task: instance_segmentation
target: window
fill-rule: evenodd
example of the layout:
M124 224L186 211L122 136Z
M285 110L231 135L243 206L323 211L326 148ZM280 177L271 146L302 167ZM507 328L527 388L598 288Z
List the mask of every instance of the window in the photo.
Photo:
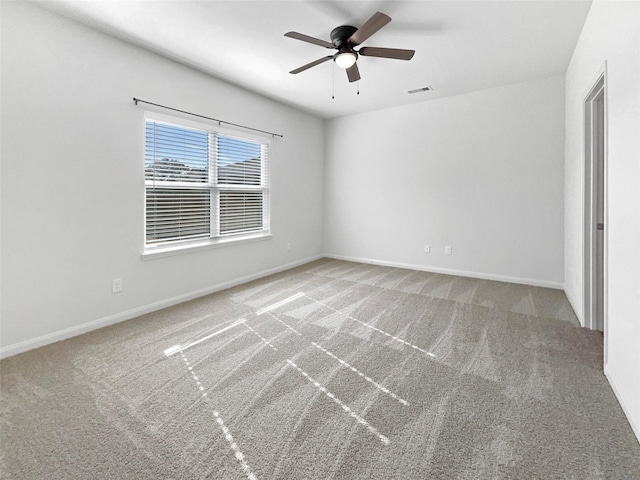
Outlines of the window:
M146 252L165 246L200 244L204 241L211 244L226 240L246 238L269 233L268 197L268 144L263 141L228 135L215 131L176 124L147 118L145 137L145 240Z

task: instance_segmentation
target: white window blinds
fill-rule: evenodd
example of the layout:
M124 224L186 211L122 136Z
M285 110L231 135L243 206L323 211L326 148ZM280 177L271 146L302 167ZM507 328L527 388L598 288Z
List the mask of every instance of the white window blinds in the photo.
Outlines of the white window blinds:
M147 246L165 245L169 243L261 232L268 232L268 144L215 132L166 123L148 119L146 123L145 144L145 180L146 212L145 229Z

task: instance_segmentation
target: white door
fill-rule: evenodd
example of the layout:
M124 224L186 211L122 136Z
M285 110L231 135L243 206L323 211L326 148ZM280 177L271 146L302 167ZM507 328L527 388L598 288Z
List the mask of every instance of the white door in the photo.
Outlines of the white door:
M585 327L605 332L606 300L606 197L606 89L604 72L598 79L585 99L584 107L585 117L585 162L584 247L584 289L585 297L584 323Z
M604 331L604 229L606 228L604 216L605 173L604 166L604 89L601 89L593 102L594 115L594 169L595 177L594 187L596 226L595 237L595 317L595 328L600 331Z

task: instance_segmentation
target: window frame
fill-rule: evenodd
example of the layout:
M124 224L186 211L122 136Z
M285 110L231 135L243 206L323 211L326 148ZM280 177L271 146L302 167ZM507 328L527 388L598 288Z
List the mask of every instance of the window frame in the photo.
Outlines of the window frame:
M255 142L261 144L261 182L259 186L249 185L218 184L216 151L209 152L207 163L209 175L206 182L161 182L160 186L156 183L156 188L191 189L207 189L210 193L209 237L192 239L176 240L148 245L147 238L147 192L153 180L148 180L145 173L146 165L143 154L143 215L142 236L143 242L142 255L143 259L162 257L212 248L261 241L272 237L270 213L270 162L268 153L271 149L271 137L250 134L238 130L175 116L166 115L151 111L145 111L143 119L143 132L142 136L143 150L146 151L146 123L150 121L168 124L179 128L194 129L206 132L210 149L219 135ZM219 205L220 193L229 191L262 192L262 229L255 231L220 234L220 210Z

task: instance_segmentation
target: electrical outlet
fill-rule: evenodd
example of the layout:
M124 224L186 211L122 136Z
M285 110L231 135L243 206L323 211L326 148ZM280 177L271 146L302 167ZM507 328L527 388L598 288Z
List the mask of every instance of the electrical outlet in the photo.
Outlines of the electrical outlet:
M123 283L121 278L117 278L112 280L112 293L118 293L122 291L123 287Z
M426 244L424 246L424 253L430 253L430 245Z
M450 255L452 254L452 247L450 246L445 246L444 251L445 254Z

